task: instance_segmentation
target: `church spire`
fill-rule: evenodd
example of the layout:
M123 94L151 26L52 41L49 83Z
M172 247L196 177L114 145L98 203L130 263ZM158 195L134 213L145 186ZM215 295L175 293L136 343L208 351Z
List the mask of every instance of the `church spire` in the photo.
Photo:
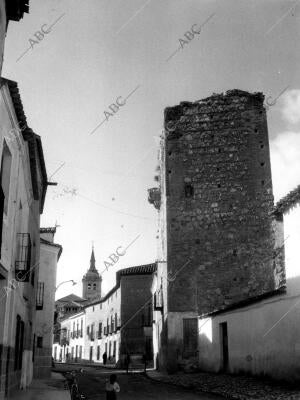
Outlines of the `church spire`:
M95 262L94 247L95 246L92 246L92 250L90 262L90 266L89 271L96 271Z

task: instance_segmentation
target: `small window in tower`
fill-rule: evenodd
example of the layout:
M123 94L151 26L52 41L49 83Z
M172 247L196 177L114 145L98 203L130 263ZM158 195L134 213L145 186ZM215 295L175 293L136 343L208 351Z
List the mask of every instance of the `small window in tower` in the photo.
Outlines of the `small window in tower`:
M97 287L95 282L93 285L93 290L96 290Z
M90 291L91 288L91 286L90 282L87 286L87 287Z
M185 183L185 189L184 187L185 193L185 197L188 198L193 197L194 193L194 189L192 185L189 183Z

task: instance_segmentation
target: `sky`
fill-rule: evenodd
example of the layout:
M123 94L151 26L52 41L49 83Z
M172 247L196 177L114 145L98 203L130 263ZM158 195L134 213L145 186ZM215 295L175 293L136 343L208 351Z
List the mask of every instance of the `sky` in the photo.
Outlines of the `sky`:
M18 82L28 124L42 139L48 177L58 186L49 186L41 225L45 227L58 225L55 241L63 246L63 252L58 264L57 284L70 279L79 283L75 286L65 283L56 293L57 299L71 292L81 295L81 278L88 268L93 242L96 256L96 266L103 277L103 294L115 284L115 274L118 269L156 261L157 210L147 202L147 189L156 186L154 178L157 163L158 141L163 125L164 109L184 101L195 101L226 90L239 89L251 92L264 92L269 105L267 113L270 142L274 197L276 201L300 184L300 78L299 73L300 5L298 1L276 0L210 0L110 0L30 0L30 12L19 22L10 22L5 45L3 76ZM106 270L104 264L120 245L128 250L117 262ZM300 222L293 224L293 233L300 236Z

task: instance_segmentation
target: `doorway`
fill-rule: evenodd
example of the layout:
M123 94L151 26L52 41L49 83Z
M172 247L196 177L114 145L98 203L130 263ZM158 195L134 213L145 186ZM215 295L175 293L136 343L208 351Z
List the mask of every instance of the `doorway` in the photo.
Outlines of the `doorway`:
M227 372L229 368L229 359L228 340L228 331L227 322L222 322L224 323L220 323L220 335L221 355L221 370L225 372Z

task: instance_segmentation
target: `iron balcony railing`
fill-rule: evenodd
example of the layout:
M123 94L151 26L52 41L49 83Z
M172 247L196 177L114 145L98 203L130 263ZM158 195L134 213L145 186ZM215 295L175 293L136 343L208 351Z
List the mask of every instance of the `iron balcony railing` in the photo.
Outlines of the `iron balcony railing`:
M15 276L17 281L24 282L29 282L30 275L31 259L31 241L29 233L17 233L17 258L15 262Z

